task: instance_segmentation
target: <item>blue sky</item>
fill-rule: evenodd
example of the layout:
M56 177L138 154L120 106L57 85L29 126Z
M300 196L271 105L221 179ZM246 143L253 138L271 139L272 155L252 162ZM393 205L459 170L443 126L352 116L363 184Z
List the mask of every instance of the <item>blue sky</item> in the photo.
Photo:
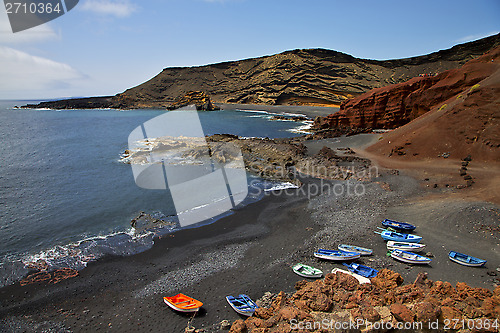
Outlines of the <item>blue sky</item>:
M380 59L401 58L425 54L500 32L500 0L461 1L367 1L223 0L81 0L72 11L46 24L23 32L12 34L4 7L0 8L0 99L30 99L101 95L113 95L141 83L159 73L164 67L201 65L273 54L296 48L329 48L363 58Z

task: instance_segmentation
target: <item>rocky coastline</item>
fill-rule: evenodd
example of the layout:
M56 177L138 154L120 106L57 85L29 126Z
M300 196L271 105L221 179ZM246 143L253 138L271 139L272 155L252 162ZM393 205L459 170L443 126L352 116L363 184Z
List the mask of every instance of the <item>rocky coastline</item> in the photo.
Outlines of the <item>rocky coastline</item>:
M354 277L341 272L327 274L324 279L313 281L300 281L295 284L296 293L288 297L283 291L275 297L270 306L262 307L256 310L254 315L245 320L237 320L231 325L230 333L264 332L274 333L291 332L294 327L301 332L342 332L351 331L372 332L389 331L393 329L407 330L416 332L440 331L469 329L473 331L498 332L500 313L500 285L492 291L484 288L473 288L464 283L458 283L454 286L447 282L429 280L426 273L420 273L413 283L404 285L401 275L388 269L382 269L370 284L360 284Z

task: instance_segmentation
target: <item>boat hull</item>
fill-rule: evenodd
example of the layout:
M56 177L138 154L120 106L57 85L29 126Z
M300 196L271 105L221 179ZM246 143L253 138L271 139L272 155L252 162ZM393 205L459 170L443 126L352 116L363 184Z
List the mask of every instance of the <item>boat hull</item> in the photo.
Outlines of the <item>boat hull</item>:
M465 266L472 267L480 267L484 266L487 261L485 260L480 259L472 257L459 253L458 253L451 251L448 256L450 260L454 262ZM464 261L466 260L460 258L459 256L461 256L473 259L473 261Z
M315 252L314 255L316 257L322 259L334 261L347 261L354 260L360 258L360 254L359 253L351 256L346 256L320 253Z
M355 252L360 254L361 255L365 256L372 255L373 251L373 250L365 248L347 245L346 244L342 244L338 246L338 249L342 251Z
M226 300L233 310L238 313L245 316L249 317L253 315L255 311L255 308L252 308L248 310L244 310L240 309L234 305L232 301L231 302L231 297L227 296L226 299ZM252 302L253 304L253 301Z
M171 308L179 312L188 313L190 313L197 312L201 306L201 305L194 307L190 309L184 308L179 307L172 303L171 301L164 297L164 302Z
M408 223L395 221L387 219L382 222L382 224L386 227L390 227L398 230L405 231L411 231L415 229L417 227Z
M391 257L399 261L410 264L420 264L424 265L425 264L429 264L431 261L431 259L408 252L404 251L396 250L391 253ZM407 258L408 254L409 255L417 256L414 258ZM400 253L403 252L403 254Z
M386 241L404 242L411 243L419 243L423 237L410 234L402 234L391 232L385 231L381 233L381 237Z
M402 242L388 241L387 245L387 249L390 250L401 250L409 252L419 252L423 250L426 246L426 245L418 243ZM400 243L405 245L396 245L396 243Z
M318 270L319 271L314 274L310 274L301 272L299 269L301 268L299 267L301 266L297 265L293 267L292 266L292 270L298 275L302 277L309 278L319 278L323 276L323 272ZM308 267L312 269L314 269L313 267L307 266Z
M358 280L359 284L371 283L370 279L367 278L355 273L349 271L336 268L335 268L330 272L334 274L335 274L338 272L339 272L350 275L354 277Z
M342 264L347 267L351 272L362 276L367 278L371 278L375 277L378 273L378 271L367 266L362 265L354 263L350 264L344 264L346 263Z

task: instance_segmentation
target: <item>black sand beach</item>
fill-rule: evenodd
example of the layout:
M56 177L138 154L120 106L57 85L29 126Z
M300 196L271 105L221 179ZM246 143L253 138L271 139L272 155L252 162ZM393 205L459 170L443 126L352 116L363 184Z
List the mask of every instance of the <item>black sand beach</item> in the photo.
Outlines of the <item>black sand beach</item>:
M379 176L370 182L323 181L306 177L302 188L279 193L271 193L261 201L239 209L232 215L200 228L183 230L157 241L152 249L134 256L107 258L90 264L76 277L54 285L36 284L22 287L18 283L0 290L0 332L61 332L65 331L82 332L108 331L131 332L183 332L192 317L175 313L164 304L162 297L182 292L204 302L203 308L190 322L191 326L211 332L218 332L222 319L233 321L240 318L225 301L225 296L245 293L256 300L267 292L293 292L295 283L303 279L293 273L290 267L293 263L302 262L322 269L325 274L342 265L318 260L311 255L316 248L336 248L339 243L350 243L374 248L374 255L358 261L377 269L389 268L401 274L407 282L412 282L419 272L428 272L430 279L448 281L452 283L465 282L471 286L492 289L500 273L500 235L490 227L498 226L500 207L489 203L447 199L440 189L425 188L416 180L402 173L391 170L380 170ZM373 232L384 218L408 221L417 225L416 233L422 236L429 252L433 255L431 264L419 267L399 263L386 256L385 242ZM469 268L450 262L446 256L450 250L466 252L488 260L485 268ZM359 147L368 139L359 137ZM351 148L357 143L349 142Z

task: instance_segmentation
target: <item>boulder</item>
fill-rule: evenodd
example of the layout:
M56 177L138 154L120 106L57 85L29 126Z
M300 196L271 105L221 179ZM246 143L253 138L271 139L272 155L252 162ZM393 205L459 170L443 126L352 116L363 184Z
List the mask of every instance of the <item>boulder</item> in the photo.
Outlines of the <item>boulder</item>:
M374 287L381 290L388 290L393 289L397 287L403 283L403 279L400 274L395 272L388 269L383 269L379 271L376 277L372 278L371 282Z
M416 321L423 322L427 322L434 321L439 318L439 317L441 313L441 308L432 304L433 303L427 302L422 302L415 305L414 309L413 309L416 315Z
M403 322L413 322L414 320L415 315L409 308L404 305L400 303L395 303L390 305L390 310L392 314L396 319L397 320Z

